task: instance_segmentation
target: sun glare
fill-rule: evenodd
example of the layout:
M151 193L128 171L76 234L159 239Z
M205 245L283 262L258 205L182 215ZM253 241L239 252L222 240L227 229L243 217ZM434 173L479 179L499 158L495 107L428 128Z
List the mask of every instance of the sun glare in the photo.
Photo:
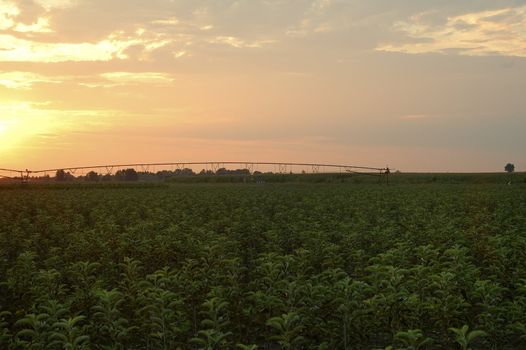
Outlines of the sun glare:
M7 126L5 122L4 121L0 121L0 135L4 133L5 133L6 129L7 131Z
M22 154L29 149L40 149L43 147L49 147L49 140L52 139L56 141L56 137L66 134L75 129L84 131L88 131L97 128L100 130L106 125L104 122L106 114L95 110L70 110L50 109L48 103L33 103L22 101L6 101L0 103L0 155L14 157L18 154Z
M47 131L50 124L50 117L45 111L34 108L31 104L23 102L9 102L7 103L0 103L0 113L4 116L0 121L0 152L11 151L22 143L30 139L34 136Z

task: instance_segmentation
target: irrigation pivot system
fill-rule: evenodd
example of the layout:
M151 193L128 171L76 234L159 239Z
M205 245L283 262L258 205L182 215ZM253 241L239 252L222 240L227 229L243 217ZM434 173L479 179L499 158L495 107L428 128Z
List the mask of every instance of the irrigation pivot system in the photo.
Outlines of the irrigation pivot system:
M117 171L132 168L139 172L175 171L187 168L194 169L202 169L209 170L215 173L222 168L230 168L245 169L252 173L256 171L265 172L271 172L280 174L291 173L346 173L385 177L388 184L390 171L389 167L384 168L350 165L336 164L308 163L280 162L256 162L226 161L216 162L207 161L203 162L176 162L154 163L109 164L101 165L67 167L51 169L35 170L30 170L10 169L0 168L0 178L18 179L25 183L34 178L49 176L54 176L56 172L62 170L73 175L84 175L88 172L95 171L103 175L114 175Z

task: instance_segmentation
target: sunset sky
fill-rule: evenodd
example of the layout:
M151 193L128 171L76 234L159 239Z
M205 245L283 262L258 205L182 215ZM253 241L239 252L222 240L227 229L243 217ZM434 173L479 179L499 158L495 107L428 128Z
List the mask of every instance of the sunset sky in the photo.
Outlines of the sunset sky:
M517 170L526 170L526 1L484 0L470 1L374 0L0 0L0 168L39 168L131 162L227 160L325 162L391 167L405 171L501 171L507 162L515 163Z

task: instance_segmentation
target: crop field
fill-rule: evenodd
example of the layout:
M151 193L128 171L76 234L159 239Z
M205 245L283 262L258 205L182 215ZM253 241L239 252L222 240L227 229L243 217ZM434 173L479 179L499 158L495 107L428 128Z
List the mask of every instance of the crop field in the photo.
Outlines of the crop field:
M8 185L0 187L0 349L409 349L526 349L526 183L426 183L398 183L388 186L376 183L280 184L198 184Z

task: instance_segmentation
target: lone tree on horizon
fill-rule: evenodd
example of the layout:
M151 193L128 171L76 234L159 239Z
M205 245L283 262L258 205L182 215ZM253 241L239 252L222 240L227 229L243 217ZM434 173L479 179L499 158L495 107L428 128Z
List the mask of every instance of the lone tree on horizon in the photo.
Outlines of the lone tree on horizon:
M511 173L513 173L515 170L515 165L511 163L507 163L509 164L506 164L505 168L504 168L506 172Z

